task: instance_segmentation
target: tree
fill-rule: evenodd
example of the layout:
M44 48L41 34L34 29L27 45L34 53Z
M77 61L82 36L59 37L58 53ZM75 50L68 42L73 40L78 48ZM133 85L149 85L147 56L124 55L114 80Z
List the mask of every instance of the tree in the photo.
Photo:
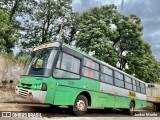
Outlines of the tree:
M79 26L78 33L76 37L76 46L80 48L84 51L88 53L90 52L94 52L95 53L94 56L114 66L116 66L116 65L118 58L117 54L112 46L113 46L113 42L110 39L112 38L109 36L114 36L114 30L110 28L109 18L111 17L112 13L114 13L115 6L111 5L113 6L109 6L101 7L101 9L97 7L88 11L84 13L80 16L80 20ZM109 13L107 17L106 13Z
M131 15L127 16L121 14L117 12L116 8L113 4L108 6L96 7L85 12L80 15L80 22L78 27L78 31L76 37L76 46L80 48L84 51L87 52L94 52L94 56L101 60L102 60L118 68L119 69L124 71L144 81L148 82L152 82L159 81L159 68L160 68L159 64L155 59L152 54L150 46L142 39L143 29L143 28L140 23L141 23L140 19L135 15Z
M141 48L141 43L143 40L141 39L143 27L140 24L140 20L137 16L133 15L127 16L129 17L117 13L117 15L113 17L112 24L114 24L116 27L116 31L117 36L112 38L111 40L114 42L113 46L117 52L119 56L119 69L124 70L126 69L127 60L126 62L127 55L128 53L132 53L133 51L138 50L135 52L141 52L142 49L138 49L136 48L139 47Z
M30 13L31 14L32 7L31 6L35 4L35 0L26 0L28 1L24 0L1 0L0 3L0 9L4 10L8 15L9 17L8 21L9 27L10 25L13 29L14 27L14 32L13 34L16 39L17 37L17 44L18 46L20 42L19 39L21 39L21 34L23 31L23 27L24 21L27 17Z
M17 62L22 63L24 64L26 61L30 53L29 52L25 52L21 50L21 51L16 54L14 58Z
M0 9L0 27L1 25L0 30L0 52L3 52L12 53L12 48L14 48L15 44L17 41L16 37L14 37L14 32L16 31L12 28L14 27L11 27L9 18L10 18L8 14L3 10Z
M36 4L35 0L26 0L28 1L24 0L1 0L0 4L0 8L7 12L9 14L10 18L9 20L11 24L15 27L21 23L19 22L18 22L16 18L19 17L23 18L27 16L26 15L31 13L32 7L31 9L31 5L35 5Z
M78 29L80 20L79 15L78 13L75 13L71 11L70 19L66 25L64 29L64 34L62 35L62 39L63 39L65 43L69 44L73 44L71 43L74 42L76 38L75 37L76 34L79 28Z
M128 59L127 59L128 61L127 62L129 67L130 68L126 69L126 72L130 74L134 74L135 76L136 77L145 81L146 82L160 82L160 76L159 78L160 70L160 65L157 61L152 55L151 49L149 45L143 41L142 40L142 44L140 49L142 49L142 50L138 52L138 51L134 53L133 52L131 56L130 53L127 55Z
M70 11L71 13L70 1L66 0L61 1L59 0L56 1L52 0L40 0L35 2L37 3L33 5L31 14L29 14L27 20L25 21L23 31L21 35L22 39L22 46L25 48L30 48L37 45L51 41L54 41L57 36L58 41L64 33L64 29L68 23L69 19L70 21Z

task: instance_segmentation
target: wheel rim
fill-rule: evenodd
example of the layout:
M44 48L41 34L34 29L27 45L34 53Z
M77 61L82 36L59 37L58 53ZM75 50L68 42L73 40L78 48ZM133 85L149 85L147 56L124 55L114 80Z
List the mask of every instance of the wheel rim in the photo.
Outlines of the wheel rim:
M132 112L134 112L134 107L132 106L130 110Z
M85 105L86 107L85 101L81 100L78 100L76 104L76 109L79 111L84 111L85 109Z

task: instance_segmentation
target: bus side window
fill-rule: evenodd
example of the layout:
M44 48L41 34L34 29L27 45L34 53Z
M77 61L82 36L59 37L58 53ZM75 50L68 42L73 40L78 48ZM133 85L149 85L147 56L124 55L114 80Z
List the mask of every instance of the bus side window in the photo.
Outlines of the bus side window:
M73 56L66 53L60 53L59 58L57 62L57 64L53 74L55 76L53 77L62 78L80 78L80 59L76 58Z
M84 76L98 80L99 80L99 64L90 59L86 58L84 58L83 67L83 68L82 72Z
M140 83L140 89L142 90L140 90L142 94L145 94L146 92L145 88L145 84L141 82Z
M101 73L102 71L101 76L101 81L105 82L106 83L113 84L114 83L113 80L113 70L105 66L102 66Z
M123 74L120 73L116 71L114 72L115 74L115 79L114 79L115 81L115 85L120 87L124 87L124 85Z
M133 90L136 91L136 81L137 80L133 79Z
M126 76L125 77L125 88L130 89L128 90L132 90L132 79L130 77Z
M140 82L136 80L136 84L137 88L136 86L137 92L140 92Z
M83 68L83 73L85 76L93 78L94 76L94 71L91 69L87 68Z

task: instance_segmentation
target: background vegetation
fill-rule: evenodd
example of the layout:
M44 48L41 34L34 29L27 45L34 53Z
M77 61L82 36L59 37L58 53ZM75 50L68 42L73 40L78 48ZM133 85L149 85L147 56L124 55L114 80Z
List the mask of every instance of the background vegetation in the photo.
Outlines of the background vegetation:
M133 14L128 16L119 13L114 5L109 5L98 7L93 8L80 14L73 12L71 5L72 1L68 0L58 1L52 0L1 0L0 5L0 52L9 54L15 61L19 61L23 63L27 57L28 53L33 47L46 42L57 41L64 41L65 43L74 45L84 51L88 53L92 52L95 57L116 67L146 82L160 82L160 63L154 57L152 53L150 45L142 38L143 32L143 27L141 24L141 19L134 15ZM16 45L21 51L14 56L13 53L13 49Z

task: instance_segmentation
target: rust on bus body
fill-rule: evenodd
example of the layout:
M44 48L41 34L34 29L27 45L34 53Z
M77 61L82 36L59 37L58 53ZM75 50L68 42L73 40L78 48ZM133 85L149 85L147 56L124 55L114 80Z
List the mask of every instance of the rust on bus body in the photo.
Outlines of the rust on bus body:
M159 102L160 104L160 96L158 97L156 97L156 102Z

